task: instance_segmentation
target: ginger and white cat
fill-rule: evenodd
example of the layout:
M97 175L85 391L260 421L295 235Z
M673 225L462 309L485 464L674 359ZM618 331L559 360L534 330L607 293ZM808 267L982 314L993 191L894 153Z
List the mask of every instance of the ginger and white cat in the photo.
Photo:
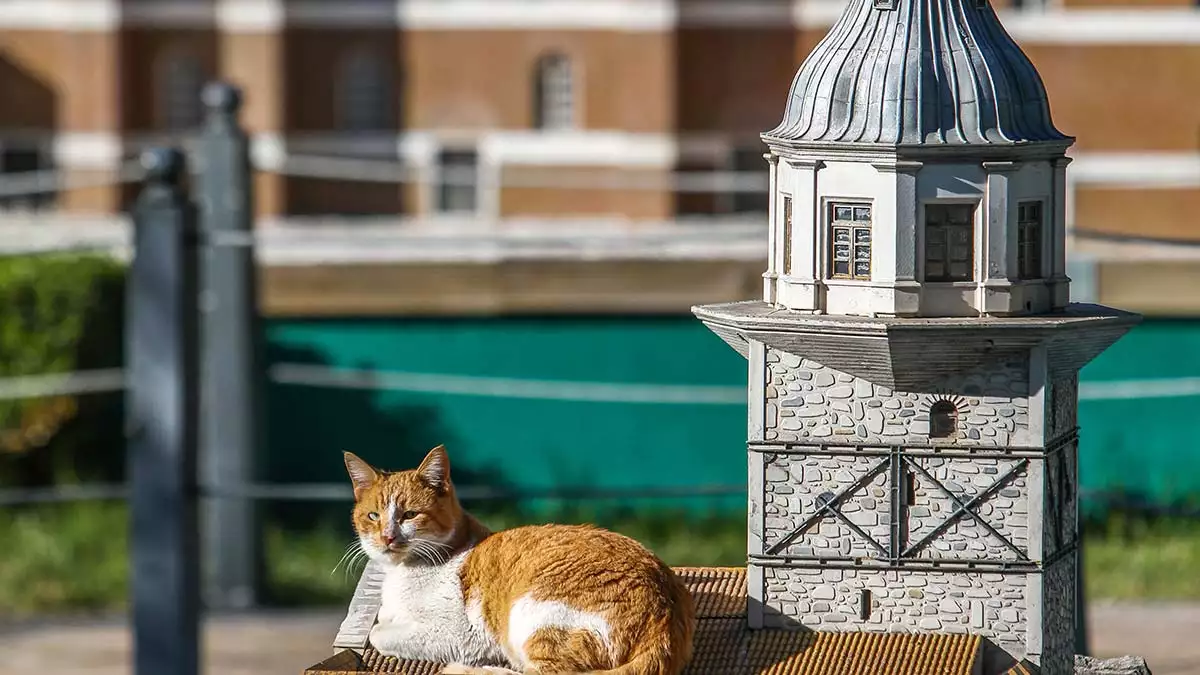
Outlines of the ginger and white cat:
M695 619L694 601L673 570L631 538L590 526L545 525L521 527L492 533L460 506L451 481L449 459L443 446L433 449L416 470L384 473L349 452L344 454L356 501L352 519L363 550L386 568L380 612L369 639L372 646L385 655L451 664L442 673L481 673L647 675L678 675L691 658Z

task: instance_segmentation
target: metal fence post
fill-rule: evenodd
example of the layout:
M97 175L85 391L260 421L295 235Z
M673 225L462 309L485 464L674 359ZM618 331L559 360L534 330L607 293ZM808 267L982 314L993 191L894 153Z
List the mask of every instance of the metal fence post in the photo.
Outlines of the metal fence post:
M203 323L201 329L202 386L201 476L203 486L235 490L254 481L263 414L260 340L253 232L254 205L248 139L238 123L241 95L237 88L217 81L206 86L202 98L208 113L198 143L197 195L203 239L201 274ZM204 596L207 607L244 608L256 603L261 557L261 542L254 500L226 495L205 496L202 517L204 569Z
M180 184L185 162L181 153L173 149L158 149L144 153L141 161L148 174L145 185L133 208L134 252L127 279L127 430L129 452L132 620L134 631L134 672L140 675L197 675L199 668L199 595L196 454L199 412L196 212Z

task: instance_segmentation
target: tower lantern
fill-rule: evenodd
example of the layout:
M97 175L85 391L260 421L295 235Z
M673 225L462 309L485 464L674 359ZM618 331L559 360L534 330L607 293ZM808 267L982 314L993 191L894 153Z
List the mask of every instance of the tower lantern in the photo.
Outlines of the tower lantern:
M1037 314L1066 306L1069 296L1065 250L1065 152L1074 141L1054 127L1045 88L1034 66L1004 30L988 2L979 0L851 0L841 18L805 61L794 80L781 124L761 136L770 149L773 206L765 301L787 309L836 315L933 317Z

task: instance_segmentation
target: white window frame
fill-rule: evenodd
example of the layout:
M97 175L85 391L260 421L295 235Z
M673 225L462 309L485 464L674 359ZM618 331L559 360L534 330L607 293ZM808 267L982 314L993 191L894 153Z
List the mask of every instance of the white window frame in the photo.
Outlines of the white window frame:
M576 61L564 52L554 51L543 54L537 59L534 71L534 127L543 131L563 131L577 128L579 124L578 105L579 90Z
M204 66L200 58L189 50L178 49L165 52L156 59L153 82L153 94L156 116L154 126L169 133L191 132L197 130L204 122L204 108L201 97L207 79Z
M430 212L439 217L453 217L457 216L476 217L482 215L484 206L483 182L482 175L484 170L482 154L478 147L455 144L438 147L433 156L432 174L433 178L430 193ZM442 174L445 167L444 157L455 154L473 154L475 159L474 170L475 183L472 197L473 201L472 208L468 209L445 208L443 201L444 187ZM462 186L453 186L449 189L454 189Z
M874 227L875 208L871 201L859 199L838 199L830 198L824 202L823 227L825 280L849 282L871 282L874 271ZM850 242L849 272L845 274L838 274L835 269L835 247L837 243L834 236L834 229L850 228ZM865 276L856 274L855 269L858 248L864 244L857 241L855 231L865 228L868 233L868 239L865 243L868 252L868 271ZM850 220L836 220L836 211L837 207L856 209L868 208L868 217L866 221L855 220L858 211L853 212Z
M1017 242L1015 278L1021 280L1038 280L1046 278L1047 226L1047 200L1037 198L1035 199L1024 199L1017 202L1016 225L1017 229L1016 238ZM1034 243L1035 247L1037 265L1032 275L1026 274L1021 265L1023 249L1022 244L1022 231L1024 225L1036 223L1037 231ZM1023 209L1035 205L1039 208L1039 217L1036 221L1028 220L1022 220L1021 215Z

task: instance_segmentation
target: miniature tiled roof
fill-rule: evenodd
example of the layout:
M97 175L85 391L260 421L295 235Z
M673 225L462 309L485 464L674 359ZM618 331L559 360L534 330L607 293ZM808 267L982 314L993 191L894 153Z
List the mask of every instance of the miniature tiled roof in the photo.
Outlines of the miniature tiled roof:
M925 635L866 633L826 633L792 630L749 630L746 620L746 580L744 568L677 568L696 601L699 618L693 659L685 674L693 675L972 675L981 652L981 638L970 635ZM349 649L306 670L304 675L347 675L370 672L409 675L436 675L442 666L424 662L401 661L383 656L371 649L366 649L361 656Z
M1033 142L1069 143L1071 139L1054 127L1044 84L1030 61L1005 30L989 3L981 0L849 0L839 20L805 60L793 83L782 123L762 136L768 143L867 144L890 146L1005 146Z

